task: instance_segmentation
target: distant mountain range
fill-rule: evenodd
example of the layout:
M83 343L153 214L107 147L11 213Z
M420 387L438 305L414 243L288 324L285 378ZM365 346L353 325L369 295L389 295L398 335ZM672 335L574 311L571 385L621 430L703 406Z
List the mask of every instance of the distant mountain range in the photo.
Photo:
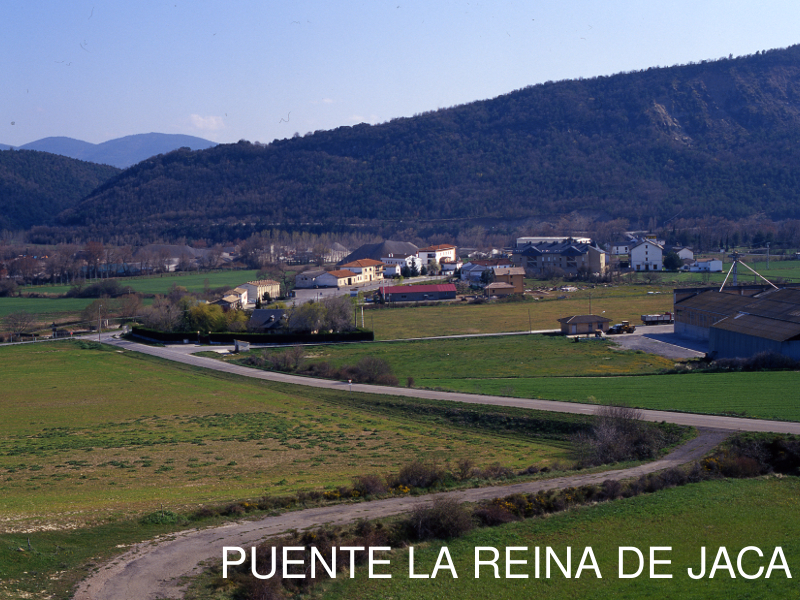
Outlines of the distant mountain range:
M67 137L48 137L18 147L14 146L15 150L35 150L64 156L84 161L113 166L124 169L153 156L166 153L185 146L193 150L212 148L216 143L198 137L176 134L148 133L127 136L95 144ZM0 150L9 150L11 146L0 144Z
M646 228L679 219L718 218L737 220L760 214L776 220L800 218L800 45L748 56L532 86L498 97L371 126L363 124L277 141L265 146L242 142L195 152L177 151L144 161L108 180L76 206L59 215L59 225L78 229L86 236L130 235L193 238L234 239L277 226L288 230L311 226L328 231L344 227L369 227L387 237L413 224L424 237L492 218L511 228L576 213L595 222L623 218Z
M420 237L453 236L461 228L488 223L508 231L575 213L596 223L622 218L639 227L745 219L758 214L774 220L800 219L800 45L747 56L584 79L538 84L500 96L372 126L364 124L317 132L264 145L242 142L193 151L187 137L168 148L151 146L139 156L156 154L120 172L83 176L82 182L98 181L75 202L58 201L64 209L57 217L49 206L35 239L48 242L71 238L142 241L204 238L218 242L244 238L267 229L328 231L369 230L388 238L400 232L416 231ZM28 169L23 178L32 182L41 175L21 159L27 152L14 152L16 169ZM49 147L61 152L82 151L82 142L63 140ZM14 214L27 217L35 213L37 197L33 196ZM6 177L13 182L12 164Z

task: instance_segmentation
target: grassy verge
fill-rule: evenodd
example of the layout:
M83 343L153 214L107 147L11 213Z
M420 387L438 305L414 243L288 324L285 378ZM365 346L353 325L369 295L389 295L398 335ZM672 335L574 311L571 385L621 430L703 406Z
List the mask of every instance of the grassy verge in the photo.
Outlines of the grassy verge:
M708 547L707 578L719 546L726 546L735 568L736 555L743 547L755 545L767 556L761 559L748 552L742 566L752 574L761 566L767 566L775 546L781 546L795 578L800 562L800 522L797 517L800 480L792 477L768 479L710 481L631 498L582 507L548 517L477 530L455 541L424 543L415 548L415 571L430 574L441 547L447 545L460 578L454 580L446 570L435 579L409 579L408 551L393 551L391 566L380 571L392 574L392 579L368 579L363 568L354 580L341 575L312 597L328 599L417 598L421 599L449 597L470 598L699 598L708 599L793 597L797 585L781 571L773 572L771 579L746 580L740 576L733 580L726 571L718 571L714 579L692 580L687 573L689 566L697 571L701 546ZM672 551L657 556L673 561L656 572L673 574L673 579L649 579L649 567L636 579L619 579L617 571L618 546L635 546L647 556L649 546L670 546ZM563 564L568 546L572 548L572 579L566 579L555 565L550 579L534 579L533 547L552 547ZM495 579L487 568L477 580L474 576L475 546L492 546L501 550L501 578ZM503 549L509 547L527 547L529 551L514 553L514 559L528 559L528 565L513 565L512 572L530 575L527 579L505 579ZM580 578L573 578L580 558L585 548L591 545L603 578L598 580L593 571L585 571Z

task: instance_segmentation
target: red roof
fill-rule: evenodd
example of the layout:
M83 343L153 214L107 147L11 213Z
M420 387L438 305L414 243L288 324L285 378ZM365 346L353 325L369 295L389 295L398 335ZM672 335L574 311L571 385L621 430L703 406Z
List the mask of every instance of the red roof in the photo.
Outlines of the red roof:
M432 285L395 286L389 286L381 288L381 293L386 294L421 293L440 292L456 292L455 284L434 284Z
M322 274L328 274L337 278L355 277L358 275L348 270L335 270Z

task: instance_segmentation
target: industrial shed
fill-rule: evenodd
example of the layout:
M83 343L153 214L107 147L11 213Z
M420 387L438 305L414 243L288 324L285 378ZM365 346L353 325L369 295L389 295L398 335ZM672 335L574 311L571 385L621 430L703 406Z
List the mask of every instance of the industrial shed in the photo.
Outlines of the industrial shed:
M426 301L444 300L456 298L456 289L454 284L438 284L436 285L396 286L388 286L380 288L381 302L403 302Z
M709 354L715 358L751 357L762 352L775 352L795 359L800 360L800 290L780 289L760 294L758 298L751 298L750 303L739 308L736 313L719 320L711 326L709 338Z

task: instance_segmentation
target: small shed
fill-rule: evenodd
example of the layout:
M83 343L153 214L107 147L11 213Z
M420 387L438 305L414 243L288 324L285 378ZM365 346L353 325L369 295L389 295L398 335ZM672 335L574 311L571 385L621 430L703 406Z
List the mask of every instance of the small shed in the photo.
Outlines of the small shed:
M486 296L494 296L501 297L510 295L516 293L516 289L515 286L509 283L501 282L495 282L488 285L483 289Z
M610 319L596 315L576 315L557 319L561 325L561 332L565 335L595 334L598 330L604 332L608 331Z

